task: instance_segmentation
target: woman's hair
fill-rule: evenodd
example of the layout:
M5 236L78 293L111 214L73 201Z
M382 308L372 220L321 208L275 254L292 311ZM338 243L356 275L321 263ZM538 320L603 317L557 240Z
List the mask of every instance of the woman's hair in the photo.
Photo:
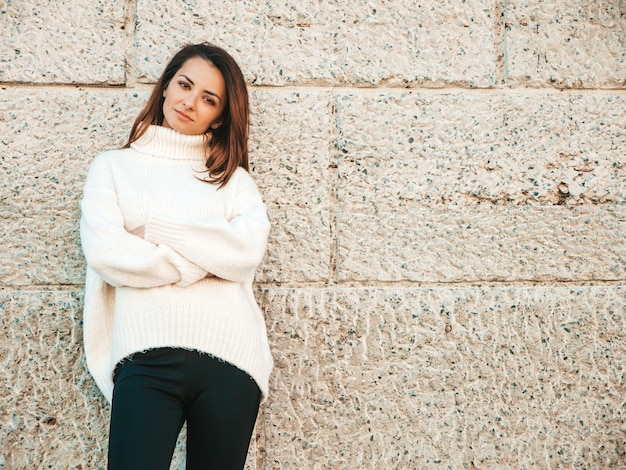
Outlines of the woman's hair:
M136 119L132 127L128 141L123 148L127 148L144 134L150 125L162 125L164 120L163 109L163 93L174 76L187 60L198 57L207 60L220 70L224 78L226 90L226 105L220 117L221 125L216 129L206 129L205 134L206 165L209 178L204 180L224 186L239 166L249 170L248 150L249 110L248 94L243 73L233 58L224 49L208 43L193 45L186 45L171 59L155 86L147 103Z

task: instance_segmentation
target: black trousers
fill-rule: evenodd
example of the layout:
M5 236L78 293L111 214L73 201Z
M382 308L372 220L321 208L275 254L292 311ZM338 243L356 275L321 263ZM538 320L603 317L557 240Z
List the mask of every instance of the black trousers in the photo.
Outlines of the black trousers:
M109 442L109 470L169 470L178 435L185 421L187 422L187 470L230 469L243 469L258 410L261 393L255 381L243 371L229 364L207 355L183 349L163 348L136 354L122 362L115 371Z

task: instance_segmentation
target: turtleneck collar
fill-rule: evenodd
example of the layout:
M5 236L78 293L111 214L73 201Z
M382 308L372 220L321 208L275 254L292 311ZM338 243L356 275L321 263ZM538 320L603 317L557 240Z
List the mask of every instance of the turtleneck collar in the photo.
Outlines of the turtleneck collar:
M144 134L136 141L129 145L139 152L164 158L176 160L182 160L205 161L204 143L205 135L188 135L180 133L170 128L154 125L150 125Z

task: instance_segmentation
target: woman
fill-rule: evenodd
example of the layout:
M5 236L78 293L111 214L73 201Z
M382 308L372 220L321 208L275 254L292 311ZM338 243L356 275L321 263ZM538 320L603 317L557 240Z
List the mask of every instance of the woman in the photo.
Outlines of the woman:
M112 403L109 446L109 469L168 469L180 429L187 421L187 469L243 469L260 401L266 397L272 364L263 317L253 297L252 284L255 270L264 256L269 229L265 205L248 171L248 98L244 78L234 59L222 49L209 44L186 46L173 57L155 86L148 103L136 119L125 148L99 154L92 164L85 183L82 203L81 240L87 264L84 316L84 341L88 368L106 398Z

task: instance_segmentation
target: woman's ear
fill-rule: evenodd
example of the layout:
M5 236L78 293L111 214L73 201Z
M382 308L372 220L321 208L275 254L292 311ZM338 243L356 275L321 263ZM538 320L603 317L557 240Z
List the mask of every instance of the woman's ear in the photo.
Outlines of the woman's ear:
M220 121L216 121L209 127L212 129L217 129L221 126L222 122Z

